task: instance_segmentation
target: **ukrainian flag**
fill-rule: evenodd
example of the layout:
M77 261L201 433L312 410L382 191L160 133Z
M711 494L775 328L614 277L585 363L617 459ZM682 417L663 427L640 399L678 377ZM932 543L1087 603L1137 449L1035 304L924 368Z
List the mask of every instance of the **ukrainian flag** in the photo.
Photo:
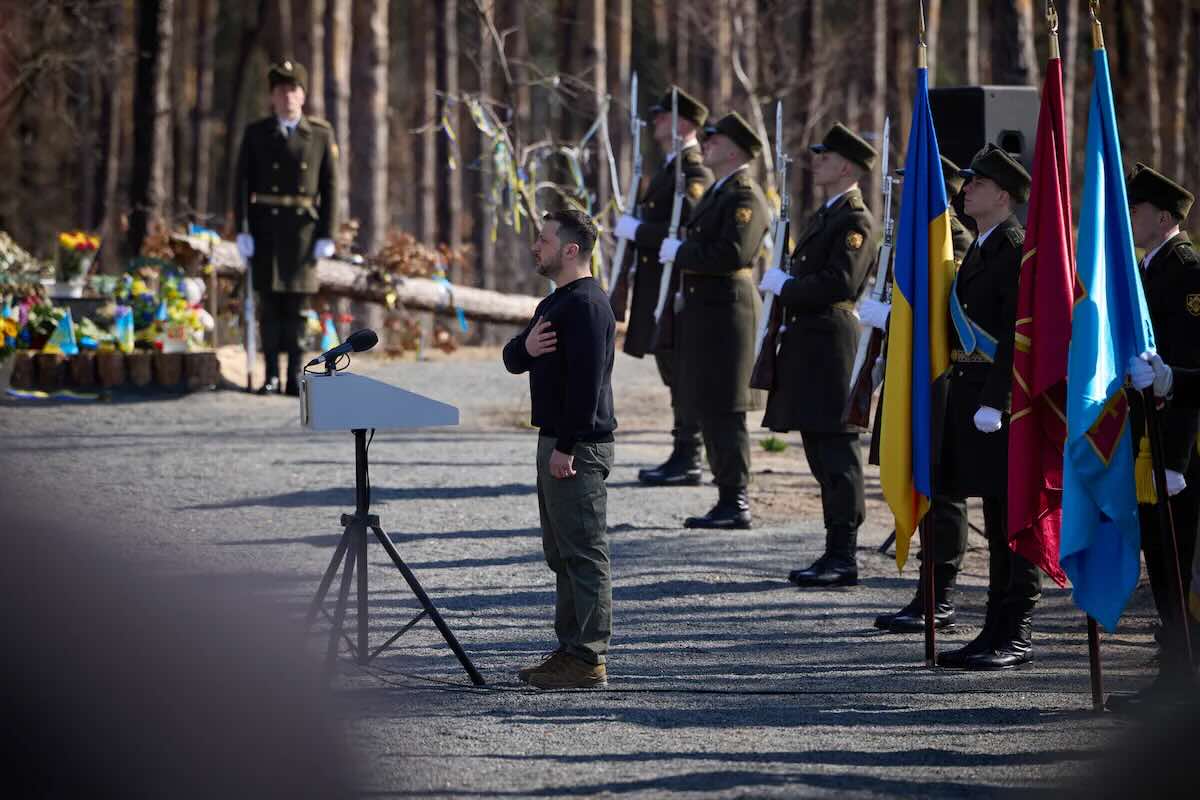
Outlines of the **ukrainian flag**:
M1089 111L1084 189L1078 232L1077 279L1083 293L1073 312L1067 376L1067 440L1064 456L1060 564L1071 581L1075 604L1111 632L1114 628L1138 581L1140 533L1134 475L1135 457L1128 424L1129 410L1123 386L1129 358L1155 349L1154 336L1137 269L1122 160L1106 54L1101 42L1094 51L1094 80Z
M895 249L893 295L888 337L881 450L881 481L884 497L895 517L897 565L903 567L908 555L910 541L929 505L932 494L933 431L932 385L949 367L950 333L949 296L955 272L949 216L937 139L929 104L927 67L917 69L917 85L905 166L899 227Z

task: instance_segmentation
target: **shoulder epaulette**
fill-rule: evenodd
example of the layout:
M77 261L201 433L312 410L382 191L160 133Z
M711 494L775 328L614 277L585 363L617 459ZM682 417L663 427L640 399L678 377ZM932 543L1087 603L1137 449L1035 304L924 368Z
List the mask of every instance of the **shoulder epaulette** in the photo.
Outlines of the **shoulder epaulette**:
M855 211L867 211L867 207L864 201L861 196L862 195L850 194L847 199L849 207Z
M1190 266L1194 266L1200 263L1200 256L1192 245L1185 243L1175 248L1173 252L1182 264Z
M1005 230L1005 234L1010 243L1014 246L1019 248L1022 246L1025 239L1025 233L1024 229L1018 226L1014 226Z
M318 117L308 116L306 118L310 124L319 127L330 129L332 129L331 123L326 119Z

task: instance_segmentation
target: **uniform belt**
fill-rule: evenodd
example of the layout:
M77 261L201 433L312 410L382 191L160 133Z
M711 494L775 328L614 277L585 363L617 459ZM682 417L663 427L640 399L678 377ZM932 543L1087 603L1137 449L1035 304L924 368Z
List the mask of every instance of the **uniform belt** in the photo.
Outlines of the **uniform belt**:
M681 271L682 275L696 277L728 278L739 277L750 277L753 271L752 267L747 266L736 270L730 273L715 273L692 270L685 269Z
M844 311L848 313L855 313L856 307L854 303L850 301L840 301L830 305L829 308ZM788 323L796 322L805 317L812 317L812 312L792 313L788 318Z
M305 195L289 195L258 193L250 193L249 200L251 204L284 207L298 207L310 209L315 208L315 201L313 197Z
M957 348L951 350L950 359L952 363L961 364L988 364L992 363L991 359L979 351L969 353Z

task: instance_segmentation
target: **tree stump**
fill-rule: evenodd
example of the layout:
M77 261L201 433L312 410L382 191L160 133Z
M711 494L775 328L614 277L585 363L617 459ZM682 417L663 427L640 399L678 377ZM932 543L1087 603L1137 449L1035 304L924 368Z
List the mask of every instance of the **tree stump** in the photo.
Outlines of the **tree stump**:
M125 360L129 382L137 387L144 387L150 384L152 379L152 365L153 355L148 352L134 352L126 355Z
M11 388L18 389L32 389L35 383L34 360L34 353L27 350L16 350L13 355L13 362L10 383Z
M59 353L38 353L35 357L36 387L47 392L55 392L63 389L66 383L67 368L66 367L66 357Z
M71 385L75 387L86 388L95 386L97 382L96 365L96 354L84 351L70 358L68 362L68 367Z
M184 362L184 353L154 353L154 371L157 384L165 388L178 388L182 382Z
M126 375L125 355L120 352L100 352L96 354L96 369L99 383L102 388L111 388L125 383Z
M210 351L190 352L184 354L184 373L186 385L189 391L215 388L220 379L220 367L216 352Z

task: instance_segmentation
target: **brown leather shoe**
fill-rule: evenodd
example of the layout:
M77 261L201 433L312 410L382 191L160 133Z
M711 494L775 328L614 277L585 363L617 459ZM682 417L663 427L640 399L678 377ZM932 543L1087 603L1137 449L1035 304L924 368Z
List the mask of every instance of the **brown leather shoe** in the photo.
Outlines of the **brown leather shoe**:
M542 661L535 665L522 668L517 673L519 679L523 682L529 683L529 677L532 673L546 668L561 655L565 653L560 649L556 649L545 656Z
M604 664L593 665L567 653L563 653L556 659L550 660L545 666L530 673L527 680L530 685L542 689L572 689L593 688L607 686L606 668Z

